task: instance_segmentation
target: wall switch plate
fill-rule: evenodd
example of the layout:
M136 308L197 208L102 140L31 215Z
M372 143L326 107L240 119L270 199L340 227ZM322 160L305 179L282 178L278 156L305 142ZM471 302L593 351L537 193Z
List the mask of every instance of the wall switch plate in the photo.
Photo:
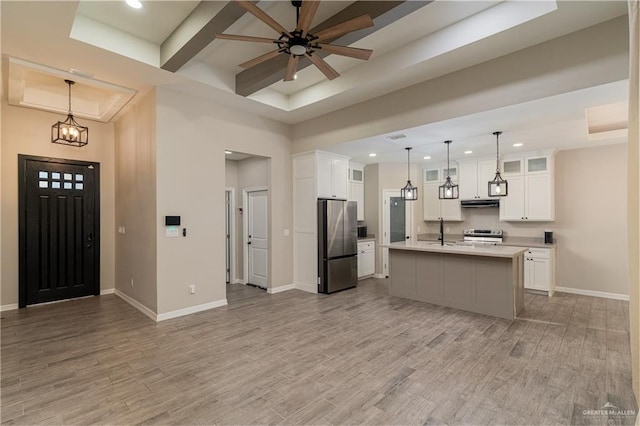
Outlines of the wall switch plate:
M196 285L189 285L189 290L190 294L195 294L196 291L195 286Z
M134 286L134 281L132 277L130 283L130 284L133 289Z
M283 234L286 238L287 237L290 235L290 230L288 229L284 229Z

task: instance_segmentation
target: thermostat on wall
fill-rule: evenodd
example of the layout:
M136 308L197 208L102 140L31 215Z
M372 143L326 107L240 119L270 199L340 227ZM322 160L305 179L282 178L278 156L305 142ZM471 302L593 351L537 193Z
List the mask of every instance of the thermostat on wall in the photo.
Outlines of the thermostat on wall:
M165 226L179 226L180 224L180 216L165 216Z

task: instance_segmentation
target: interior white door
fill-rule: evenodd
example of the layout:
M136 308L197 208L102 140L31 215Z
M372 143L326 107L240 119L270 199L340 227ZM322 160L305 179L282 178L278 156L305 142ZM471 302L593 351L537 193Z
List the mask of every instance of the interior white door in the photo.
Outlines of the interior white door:
M268 196L267 191L254 191L248 193L248 210L247 214L248 228L248 283L264 288L267 288L268 260Z

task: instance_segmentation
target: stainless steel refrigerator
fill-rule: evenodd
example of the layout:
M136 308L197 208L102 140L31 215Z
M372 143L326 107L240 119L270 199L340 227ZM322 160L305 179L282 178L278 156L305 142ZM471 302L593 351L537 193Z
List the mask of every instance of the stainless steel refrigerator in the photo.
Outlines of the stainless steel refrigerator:
M357 221L356 202L352 201L318 199L318 293L332 293L357 286Z

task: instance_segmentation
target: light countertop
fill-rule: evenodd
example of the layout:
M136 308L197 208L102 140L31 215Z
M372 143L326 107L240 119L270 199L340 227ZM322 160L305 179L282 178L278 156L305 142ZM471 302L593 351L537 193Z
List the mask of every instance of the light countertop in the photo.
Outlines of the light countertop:
M554 237L554 242L551 244L545 244L543 238L529 237L520 237L504 236L501 245L510 246L532 248L552 248L557 246L557 241ZM432 233L428 234L418 234L418 241L438 241L439 234ZM457 234L445 234L445 241L453 241L458 242L463 241L463 235Z
M518 247L503 245L471 244L465 243L463 244L447 243L443 246L436 242L420 241L414 242L399 242L380 246L396 250L422 251L427 252L453 254L479 256L489 257L512 258L522 254L527 250L523 247Z

